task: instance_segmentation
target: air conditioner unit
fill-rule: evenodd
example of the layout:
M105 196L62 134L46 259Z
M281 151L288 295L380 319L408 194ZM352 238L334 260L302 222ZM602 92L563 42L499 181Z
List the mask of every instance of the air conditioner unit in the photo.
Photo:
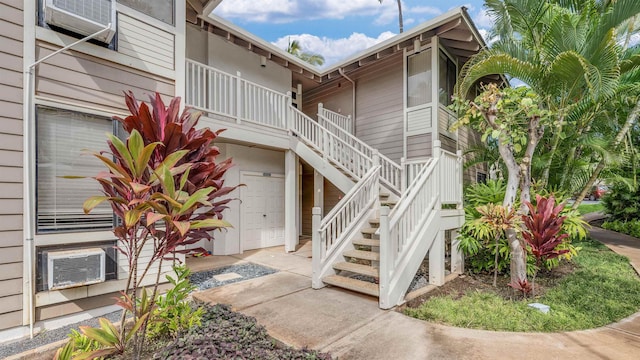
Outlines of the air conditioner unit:
M45 6L44 10L46 23L55 26L83 35L90 35L97 32L111 23L110 30L103 33L95 37L95 39L106 43L111 41L116 31L116 11L115 0L45 0Z
M47 269L49 290L56 290L87 285L103 282L105 281L105 250L98 248L91 248L87 249L48 252L48 265Z

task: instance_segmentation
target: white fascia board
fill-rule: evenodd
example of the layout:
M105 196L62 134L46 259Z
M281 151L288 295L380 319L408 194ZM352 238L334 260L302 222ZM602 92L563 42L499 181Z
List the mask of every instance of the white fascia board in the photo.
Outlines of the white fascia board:
M214 14L198 16L205 21L217 26L251 43L255 44L264 49L280 57L285 59L289 62L294 64L317 75L320 74L320 69L305 62L272 44L245 30L218 16Z

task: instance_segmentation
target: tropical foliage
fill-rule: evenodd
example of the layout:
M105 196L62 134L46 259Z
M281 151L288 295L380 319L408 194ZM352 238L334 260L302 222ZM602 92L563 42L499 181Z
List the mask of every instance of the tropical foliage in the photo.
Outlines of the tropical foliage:
M222 213L231 199L220 199L236 188L224 186L223 175L231 165L231 159L216 163L216 158L219 153L213 142L219 134L208 129L196 129L199 116L186 110L179 114L180 100L176 97L166 107L159 93L150 98L151 109L146 103L139 104L130 91L125 97L131 115L123 119L116 118L130 135L125 141L110 134L108 142L110 153L94 153L107 169L93 178L102 186L103 195L90 198L84 203L84 211L89 214L99 203L108 202L119 221L113 232L118 240L117 248L127 259L129 273L121 300L117 303L124 308L119 334L108 322L102 322L99 329L83 329L84 333L107 347L111 351L120 353L132 342L137 357L142 351L150 315L155 307L158 285L164 261L174 261L177 253L186 252L183 247L204 239L213 240L213 232L231 226L222 217ZM153 285L150 295L146 291L136 292L152 267L156 267L155 281L147 281ZM127 312L133 316L134 328L127 330L124 325ZM144 248L151 250L150 255L141 260Z
M301 46L298 40L294 40L290 42L285 50L290 54L295 56L308 63L312 65L320 66L324 64L325 60L323 55L310 52L303 51Z

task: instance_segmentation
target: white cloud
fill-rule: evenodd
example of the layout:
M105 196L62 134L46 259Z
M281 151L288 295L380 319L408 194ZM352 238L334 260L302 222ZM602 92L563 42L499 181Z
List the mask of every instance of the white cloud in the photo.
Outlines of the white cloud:
M280 38L273 43L280 48L285 49L290 41L298 40L303 51L321 54L325 59L325 67L336 63L358 52L390 38L396 34L387 31L380 34L378 37L374 38L361 33L352 33L349 37L336 39L325 37L320 37L309 34L301 34L285 36Z
M394 1L383 1L382 4L374 0L327 0L323 1L301 0L236 0L234 1L224 1L215 9L214 13L225 18L234 18L252 22L263 22L286 23L298 21L321 19L342 19L348 16L375 16L380 20L375 20L381 23L392 20L391 16L397 9Z
M494 24L494 20L488 13L485 9L481 9L473 18L473 20L477 27L482 28L492 28Z

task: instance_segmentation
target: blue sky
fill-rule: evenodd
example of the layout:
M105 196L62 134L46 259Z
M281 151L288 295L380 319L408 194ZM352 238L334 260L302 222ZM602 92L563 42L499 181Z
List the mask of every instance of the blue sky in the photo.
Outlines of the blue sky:
M282 48L286 47L289 39L297 39L304 50L322 54L326 60L325 65L329 65L388 38L398 33L397 4L395 0L384 0L381 4L376 0L223 0L214 13ZM403 0L403 10L405 31L454 7L466 6L471 16L484 36L491 26L491 20L485 13L482 0Z

